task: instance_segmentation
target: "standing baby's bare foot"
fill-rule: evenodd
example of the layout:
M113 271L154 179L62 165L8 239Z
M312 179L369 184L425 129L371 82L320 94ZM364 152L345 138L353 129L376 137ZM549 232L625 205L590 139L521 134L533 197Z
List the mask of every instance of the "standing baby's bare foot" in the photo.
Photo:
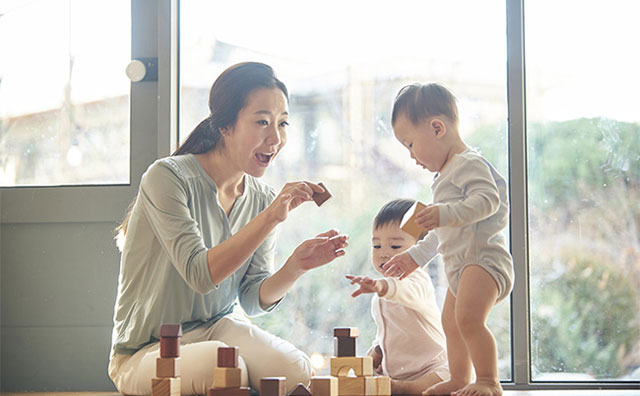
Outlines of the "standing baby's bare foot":
M423 396L428 395L449 395L456 391L460 390L469 384L465 381L456 380L452 380L446 381L441 382L429 388L424 392L422 394Z
M452 393L452 396L501 396L503 391L502 387L498 381L478 381L468 385L458 391Z
M409 381L395 380L391 380L391 386L392 394L396 394L419 395L426 389L442 381L442 380L437 374L433 373L429 373L415 380Z

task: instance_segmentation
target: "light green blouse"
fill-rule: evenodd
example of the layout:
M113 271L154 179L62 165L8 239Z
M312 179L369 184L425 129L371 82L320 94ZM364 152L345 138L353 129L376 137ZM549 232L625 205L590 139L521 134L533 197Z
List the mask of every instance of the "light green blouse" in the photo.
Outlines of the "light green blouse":
M207 250L229 238L269 205L276 195L273 189L257 179L248 175L244 176L244 192L236 201L228 217L217 201L217 186L206 173L195 156L189 154L160 159L150 166L142 177L139 193L130 220L121 258L112 340L112 353L132 354L145 345L159 339L159 331L161 323L181 323L184 333L201 325L210 325L232 311L237 297L246 314L255 315L265 313L259 302L259 290L263 280L273 272L275 237L273 231L247 261L231 276L218 285L214 285L210 277L207 261Z

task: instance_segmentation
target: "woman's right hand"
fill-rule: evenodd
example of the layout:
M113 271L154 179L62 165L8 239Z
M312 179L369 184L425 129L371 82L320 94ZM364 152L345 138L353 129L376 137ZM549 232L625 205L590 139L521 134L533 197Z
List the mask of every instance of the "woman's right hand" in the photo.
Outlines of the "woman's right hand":
M305 181L300 181L298 182L294 182L286 183L274 200L266 210L269 210L273 219L279 223L285 221L290 211L307 201L311 201L314 192L321 193L325 191L320 185Z

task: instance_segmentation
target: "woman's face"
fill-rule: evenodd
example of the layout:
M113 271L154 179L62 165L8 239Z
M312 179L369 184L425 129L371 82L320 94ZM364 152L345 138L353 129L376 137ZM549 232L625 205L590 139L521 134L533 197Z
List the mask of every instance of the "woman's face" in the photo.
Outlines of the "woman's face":
M286 96L279 88L260 88L248 94L246 105L239 111L236 123L232 126L222 129L225 150L232 163L240 170L255 177L263 176L268 166L274 159L286 142L286 132L288 125L288 104Z

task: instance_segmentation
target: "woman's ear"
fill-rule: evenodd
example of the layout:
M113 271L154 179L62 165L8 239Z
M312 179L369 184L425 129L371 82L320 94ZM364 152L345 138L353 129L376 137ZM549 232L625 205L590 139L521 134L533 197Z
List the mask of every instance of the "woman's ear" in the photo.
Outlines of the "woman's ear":
M431 120L430 125L434 130L437 138L442 138L446 133L446 124L441 120L437 118L435 118Z
M227 125L227 127L219 127L218 129L221 135L224 136L229 136L230 134L230 129Z

